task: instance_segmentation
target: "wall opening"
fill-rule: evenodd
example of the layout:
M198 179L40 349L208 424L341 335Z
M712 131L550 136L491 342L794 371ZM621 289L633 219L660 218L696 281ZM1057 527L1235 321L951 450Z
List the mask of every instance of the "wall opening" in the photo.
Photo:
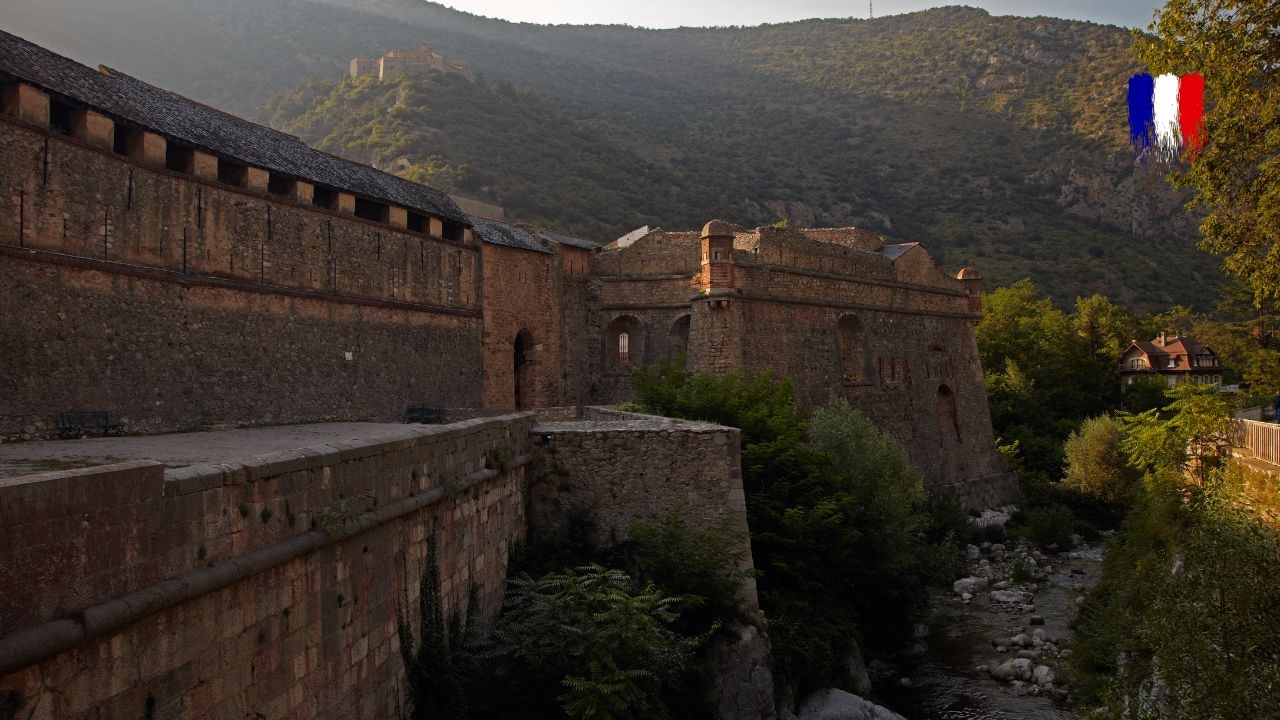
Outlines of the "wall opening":
M444 221L442 227L442 235L443 239L454 242L462 242L464 237L464 226L460 224L447 221Z
M330 187L317 185L314 189L313 200L313 206L331 210L336 210L338 206L338 191Z
M625 315L616 318L609 323L605 335L605 366L609 371L622 372L629 371L634 365L642 364L644 360L644 332L642 323L633 316Z
M962 438L955 393L946 385L942 385L938 388L936 400L936 418L939 447L944 446L951 438L957 444L962 442Z
M867 361L865 350L865 334L860 320L855 315L844 315L839 321L837 327L839 360L842 381L848 383L855 383L866 382L868 375L866 365Z
M194 174L194 152L192 148L183 146L173 142L168 142L166 148L165 168L172 171L188 174Z
M268 192L274 195L286 197L294 197L297 193L297 179L272 172L269 174L268 185Z
M532 405L532 387L533 364L532 360L533 342L531 333L526 330L520 330L515 337L513 350L514 401L516 409L521 410L529 409Z
M428 232L429 224L427 217L419 213L407 211L407 229L412 232L424 234Z
M116 154L132 157L136 155L136 148L141 144L141 131L134 128L124 126L117 122L114 129L113 150Z
M72 131L72 120L73 108L69 105L52 98L50 98L49 107L49 125L51 129L62 134L70 135Z
M218 180L223 183L239 187L244 187L247 183L247 166L219 156L218 161Z
M359 197L355 197L355 217L378 222L388 222L389 210L388 204Z
M669 355L673 358L686 354L688 350L691 321L691 316L687 314L679 317L673 324L670 330L668 343Z

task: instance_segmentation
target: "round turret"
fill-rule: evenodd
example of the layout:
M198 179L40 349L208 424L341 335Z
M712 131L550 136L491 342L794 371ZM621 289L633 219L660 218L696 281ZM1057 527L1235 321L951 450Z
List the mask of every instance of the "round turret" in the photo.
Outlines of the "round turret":
M982 278L981 274L975 269L971 267L964 267L956 275L956 280L981 280Z
M704 226L701 233L701 238L722 237L732 237L735 232L735 226L725 220L713 219Z

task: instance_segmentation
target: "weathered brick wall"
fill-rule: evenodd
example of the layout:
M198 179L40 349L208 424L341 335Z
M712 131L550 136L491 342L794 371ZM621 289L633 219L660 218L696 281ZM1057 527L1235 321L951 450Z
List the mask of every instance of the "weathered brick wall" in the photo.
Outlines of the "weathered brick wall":
M483 609L491 618L500 607L509 548L525 536L524 494L531 414L437 426L413 426L365 441L327 445L235 463L170 470L147 462L0 480L0 695L18 693L19 717L392 718L405 698L395 625L397 607L415 607L428 536L438 541L443 598L450 609L463 603L471 583L480 584Z
M0 119L0 309L6 317L0 340L6 349L0 436L46 435L55 413L64 410L112 410L124 416L131 429L149 431L187 427L195 424L396 417L407 404L473 406L481 404L480 250L475 245L448 242L296 203L149 167L69 139Z
M529 490L529 523L531 538L552 537L562 532L569 515L576 511L585 512L594 524L595 542L604 547L627 538L627 527L637 520L652 520L678 509L692 526L705 530L725 522L744 533L747 529L746 507L740 467L740 433L736 428L600 409L585 408L578 419L551 419L569 417L557 412L544 414L532 431L536 462ZM753 579L744 587L744 601L749 609L758 607ZM746 567L751 567L750 551L746 546Z
M485 243L483 250L484 285L484 404L489 407L539 407L563 402L565 353L558 299L563 282L557 255ZM515 341L522 334L525 365L519 379L521 398L516 399Z

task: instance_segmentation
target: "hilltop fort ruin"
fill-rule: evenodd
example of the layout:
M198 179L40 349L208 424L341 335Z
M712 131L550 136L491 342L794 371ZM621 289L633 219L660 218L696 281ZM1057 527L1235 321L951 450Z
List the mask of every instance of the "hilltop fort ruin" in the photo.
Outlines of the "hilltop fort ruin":
M435 70L443 73L460 75L473 82L475 77L469 61L448 59L431 49L425 40L417 50L394 49L377 58L353 58L350 62L349 73L352 78L375 77L382 81L388 81L408 73L420 73Z

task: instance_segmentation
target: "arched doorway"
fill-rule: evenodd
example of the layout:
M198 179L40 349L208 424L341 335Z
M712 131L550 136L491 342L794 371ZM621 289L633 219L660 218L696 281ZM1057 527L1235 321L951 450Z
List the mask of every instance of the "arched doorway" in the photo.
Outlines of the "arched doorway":
M533 341L530 331L522 330L517 333L513 346L514 403L517 410L527 409L532 406L532 361Z
M868 380L867 363L864 351L865 339L861 322L855 315L847 314L839 319L837 326L839 360L840 358L841 380L845 383L860 383Z
M691 316L686 314L679 317L673 324L669 332L668 345L668 354L673 359L688 352L689 339L691 320Z

